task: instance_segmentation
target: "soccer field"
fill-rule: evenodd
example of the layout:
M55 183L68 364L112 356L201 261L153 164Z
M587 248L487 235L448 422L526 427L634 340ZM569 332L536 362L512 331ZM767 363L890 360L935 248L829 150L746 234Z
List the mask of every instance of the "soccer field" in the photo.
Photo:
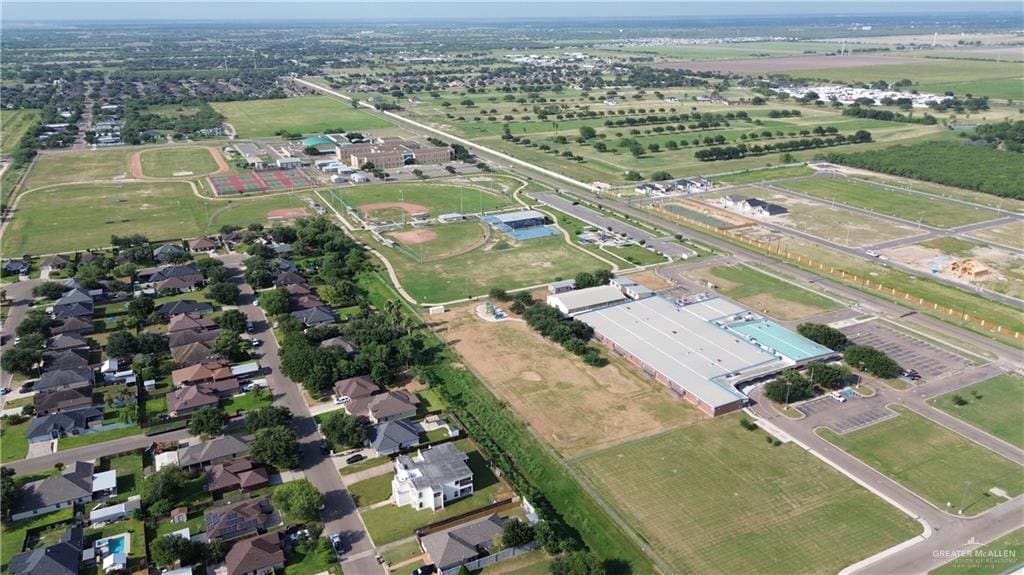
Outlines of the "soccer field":
M1007 373L972 385L957 391L931 399L931 404L1005 441L1024 449L1024 428L1021 424L1021 415L1024 411L1024 377L1014 373ZM959 396L966 401L966 405L956 405L953 401L954 396Z
M739 416L724 416L662 435L613 447L575 462L576 467L623 516L629 524L643 536L676 573L753 573L766 574L831 573L920 533L918 524L793 444L772 447L762 431L749 432L739 425Z
M191 172L190 175L199 176L209 174L217 171L218 165L212 154L217 152L206 148L198 147L186 147L146 150L140 153L140 159L144 176L153 177L173 177L176 173Z
M327 131L358 131L393 128L392 124L353 107L345 102L324 96L304 96L300 97L270 100L257 100L230 102L216 102L211 105L226 118L226 122L232 125L240 137L263 137L272 136L280 130L307 135Z
M911 411L899 406L891 406L898 416L844 435L838 435L826 429L819 430L819 435L868 464L940 508L956 512L963 508L963 515L975 515L1004 501L1002 497L989 493L993 489L1001 489L1011 497L1024 493L1024 475L1018 465Z

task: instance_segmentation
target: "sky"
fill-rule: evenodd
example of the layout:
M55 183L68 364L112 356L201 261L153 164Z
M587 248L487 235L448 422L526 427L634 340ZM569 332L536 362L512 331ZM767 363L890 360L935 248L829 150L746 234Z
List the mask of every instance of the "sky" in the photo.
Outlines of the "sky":
M361 2L335 1L283 0L276 2L253 2L244 0L184 1L137 0L133 2L108 2L35 0L28 2L3 0L0 4L0 16L3 22L23 21L146 20L318 20L338 21L398 19L459 19L590 18L698 16L817 14L889 14L899 12L964 12L969 4L961 0L901 0L897 1L797 0L782 2L775 0L739 0L652 2L640 0L621 0L614 2L598 2L587 0L562 0L555 2L541 0L495 1L459 0L440 2L414 0ZM971 2L969 10L1020 10L1020 2Z

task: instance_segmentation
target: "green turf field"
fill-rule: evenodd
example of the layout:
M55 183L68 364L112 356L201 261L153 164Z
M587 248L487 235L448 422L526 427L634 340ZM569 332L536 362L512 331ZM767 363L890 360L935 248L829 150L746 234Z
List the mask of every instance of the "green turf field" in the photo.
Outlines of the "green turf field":
M1021 423L1021 415L1024 411L1024 377L1014 373L1007 373L929 400L932 405L966 421L977 427L1024 450L1024 427ZM967 405L954 405L953 396L959 396L967 401Z
M715 176L710 179L717 183L731 185L744 184L810 175L814 173L814 170L806 166L790 166L758 170L752 170Z
M31 109L23 109L21 110L0 110L0 153L9 154L17 148L23 135L33 128L39 120L40 116L39 110Z
M136 150L127 147L101 150L46 152L40 153L23 186L22 191L30 190L51 184L110 180L116 177L130 178L129 158Z
M1003 489L1011 498L1024 491L1024 475L1016 464L903 407L891 406L898 416L843 435L838 435L827 429L820 430L818 434L937 506L955 513L962 509L965 515L975 515L1004 501L1002 497L988 493L991 488Z
M991 575L997 573L1015 573L1024 563L1024 529L1018 529L986 545L971 549L971 555L957 558L943 566L930 572L930 575Z
M325 96L304 96L292 98L271 100L256 100L232 102L216 102L211 105L226 118L226 122L232 124L240 137L262 137L273 136L276 131L281 130L308 135L328 130L363 131L395 127L393 125L366 112L352 107L347 103Z
M683 573L834 573L848 565L920 533L918 524L793 444L772 447L763 432L743 430L736 415L720 417L665 434L616 446L575 462L575 466L675 572Z
M140 156L144 175L151 177L173 177L175 173L190 172L195 176L200 176L215 172L219 168L217 163L207 148L197 147L188 147L186 148L168 148L147 150L142 152Z
M421 261L429 261L434 259L447 257L468 251L483 244L488 232L486 225L480 222L469 221L432 226L428 228L408 228L400 232L391 232L385 235L399 242L410 256ZM436 237L425 241L419 241L411 240L407 234L428 234Z
M706 271L708 278L718 286L717 291L741 302L755 310L769 315L780 320L799 320L828 311L839 309L840 304L804 289L780 280L752 268L744 266L717 266Z
M962 205L913 194L908 194L848 179L832 178L816 178L812 179L783 182L779 186L783 188L814 196L830 202L848 205L885 215L894 216L913 223L919 220L924 224L944 228L954 227L994 219L998 216L991 212L971 209L967 209Z
M494 191L486 191L478 187L459 186L436 183L388 183L359 186L334 190L324 193L328 200L340 199L345 205L355 208L371 204L402 202L424 207L433 216L449 213L478 213L482 211L492 211L509 207L515 204L510 196Z
M18 209L3 237L5 249L15 253L42 254L86 249L109 245L111 235L145 234L154 241L196 236L214 231L226 224L244 225L255 222L266 223L268 211L282 208L305 207L300 197L289 194L216 201L204 200L195 196L187 182L151 182L145 183L71 185L31 192L21 197Z

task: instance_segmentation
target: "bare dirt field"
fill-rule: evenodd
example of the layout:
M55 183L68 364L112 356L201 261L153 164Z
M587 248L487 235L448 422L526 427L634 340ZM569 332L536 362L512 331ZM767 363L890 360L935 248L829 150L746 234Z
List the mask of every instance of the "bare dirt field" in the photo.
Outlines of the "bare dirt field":
M799 70L848 68L877 65L914 63L917 59L902 57L868 56L828 56L818 55L763 59L713 60L700 61L656 63L653 67L699 71L716 71L742 74L795 71Z
M304 208L288 208L284 209L271 210L267 214L267 218L271 220L290 219L301 218L307 216L309 212Z
M672 287L672 284L664 278L658 275L653 271L648 271L650 270L627 275L630 278L648 288L656 291Z
M557 345L544 339L522 321L485 322L475 316L471 307L457 308L446 315L447 325L442 327L441 335L452 344L468 365L484 378L486 382L531 428L564 456L570 457L610 446L632 438L650 435L698 421L703 416L684 401L673 396L660 384L642 377L632 366L614 356L608 366L598 369L587 366Z
M968 285L982 286L1013 297L1021 297L1024 293L1024 259L1004 249L994 246L983 245L945 237L943 241L904 246L883 250L884 254L894 260L914 268L924 273L936 275ZM967 259L973 259L987 267L987 273L973 277L958 274L953 271L952 264Z
M416 245L429 242L436 239L437 235L434 231L425 229L418 230L395 232L387 234L400 242L407 245Z
M364 215L369 215L373 212L394 209L400 209L411 215L427 214L429 211L426 207L418 204L398 202L379 202L360 205L359 208Z

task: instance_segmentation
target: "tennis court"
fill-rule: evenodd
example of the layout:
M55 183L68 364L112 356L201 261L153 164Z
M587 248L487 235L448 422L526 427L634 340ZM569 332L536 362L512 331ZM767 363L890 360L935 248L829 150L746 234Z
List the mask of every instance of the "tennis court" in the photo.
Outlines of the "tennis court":
M555 236L559 235L558 230L551 226L542 226L523 229L515 229L508 232L513 238L520 241Z
M311 180L299 170L295 169L273 170L213 176L209 176L208 180L215 193L220 196L262 191L280 191L304 187L311 185Z

